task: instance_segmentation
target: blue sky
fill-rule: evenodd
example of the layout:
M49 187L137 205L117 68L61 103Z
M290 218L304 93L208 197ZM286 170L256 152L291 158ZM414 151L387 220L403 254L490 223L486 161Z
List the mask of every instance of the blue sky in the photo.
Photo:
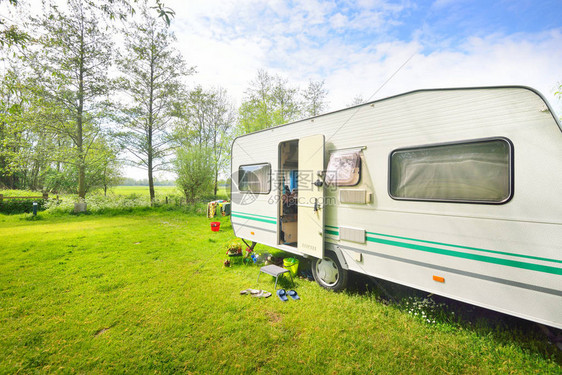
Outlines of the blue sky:
M309 79L324 80L329 93L330 109L335 110L343 107L359 94L366 99L375 93L374 99L422 88L525 84L539 89L558 110L559 104L553 93L558 82L562 82L562 16L562 1L489 1L447 0L425 1L347 0L342 1L222 0L191 1L169 0L165 2L177 12L172 28L178 39L178 46L190 64L197 65L199 73L193 78L194 83L225 87L236 102L240 102L249 83L260 68L287 78L297 86L305 86ZM394 77L381 89L382 84L395 73ZM407 60L406 65L396 73Z

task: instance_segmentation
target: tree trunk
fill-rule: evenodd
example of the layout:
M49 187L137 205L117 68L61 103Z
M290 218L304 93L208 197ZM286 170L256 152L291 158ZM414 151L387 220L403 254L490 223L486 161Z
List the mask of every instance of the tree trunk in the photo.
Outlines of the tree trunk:
M80 40L81 42L80 52L79 71L78 105L76 123L76 143L78 154L78 197L84 199L86 194L85 181L85 157L83 147L83 119L84 97L84 44L84 31L82 27Z
M149 159L148 177L149 187L150 197L151 205L153 205L155 198L155 193L153 179L152 165L152 161L150 157Z
M218 168L216 168L215 171L214 188L214 193L215 197L217 196L218 186Z
M150 70L149 92L148 125L147 139L148 145L147 160L149 189L151 206L154 204L155 196L153 177L153 139L152 141L154 120L153 116L154 94L154 85L155 81L154 72L155 57L152 55Z

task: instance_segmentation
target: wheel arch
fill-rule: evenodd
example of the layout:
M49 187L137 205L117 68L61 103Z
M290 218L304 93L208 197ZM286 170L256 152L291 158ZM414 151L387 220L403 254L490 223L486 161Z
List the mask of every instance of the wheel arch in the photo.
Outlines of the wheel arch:
M329 243L325 243L325 251L327 252L331 252L335 254L341 266L344 270L349 270L349 266L346 261L342 251L339 247L333 244Z

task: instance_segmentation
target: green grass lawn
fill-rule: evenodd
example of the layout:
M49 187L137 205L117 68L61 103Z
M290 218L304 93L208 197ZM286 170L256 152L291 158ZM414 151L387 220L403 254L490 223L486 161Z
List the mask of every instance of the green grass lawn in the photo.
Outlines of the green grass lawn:
M413 317L403 310L379 302L373 293L330 293L303 279L295 281L301 301L282 302L274 296L264 300L240 295L239 290L257 286L273 292L274 279L264 274L257 285L258 266L235 263L229 268L223 267L227 243L234 238L228 218L221 218L221 232L210 232L209 220L204 217L160 210L110 217L99 215L39 215L39 220L29 220L27 215L0 216L0 373L213 373L313 374L332 373L415 373L432 374L455 373L541 373L561 374L562 355L542 337L532 337L516 330L443 324L429 325Z

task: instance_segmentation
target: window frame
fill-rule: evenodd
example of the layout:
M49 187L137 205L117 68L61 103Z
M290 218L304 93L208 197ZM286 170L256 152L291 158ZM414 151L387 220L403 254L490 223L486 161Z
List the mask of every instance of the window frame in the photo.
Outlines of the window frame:
M387 190L388 194L393 200L402 201L425 202L450 203L472 204L493 205L502 205L507 203L513 198L515 189L514 182L514 146L510 139L503 137L492 137L486 138L440 143L398 148L391 151L388 157L388 173ZM503 141L508 147L508 196L500 201L471 200L463 199L443 199L421 198L417 198L397 197L392 194L392 158L395 153L403 151L411 151L435 148L446 146L465 145L480 143L492 142L495 141Z
M267 195L271 193L272 183L271 163L267 162L259 162L261 163L243 164L238 166L238 180L237 182L238 192L244 194L260 194ZM266 192L256 192L249 190L242 190L240 185L241 173L241 168L245 167L249 167L260 166L262 165L267 165L269 168L269 190Z
M357 152L358 156L358 178L356 183L352 184L343 184L336 182L332 182L326 184L330 187L337 188L344 187L342 188L358 186L361 183L362 179L363 148L357 148ZM344 152L350 150L356 149L356 148L345 148L343 149L336 149L328 151L329 155L328 161L326 165L326 172L329 165L331 158L332 154L338 152Z

